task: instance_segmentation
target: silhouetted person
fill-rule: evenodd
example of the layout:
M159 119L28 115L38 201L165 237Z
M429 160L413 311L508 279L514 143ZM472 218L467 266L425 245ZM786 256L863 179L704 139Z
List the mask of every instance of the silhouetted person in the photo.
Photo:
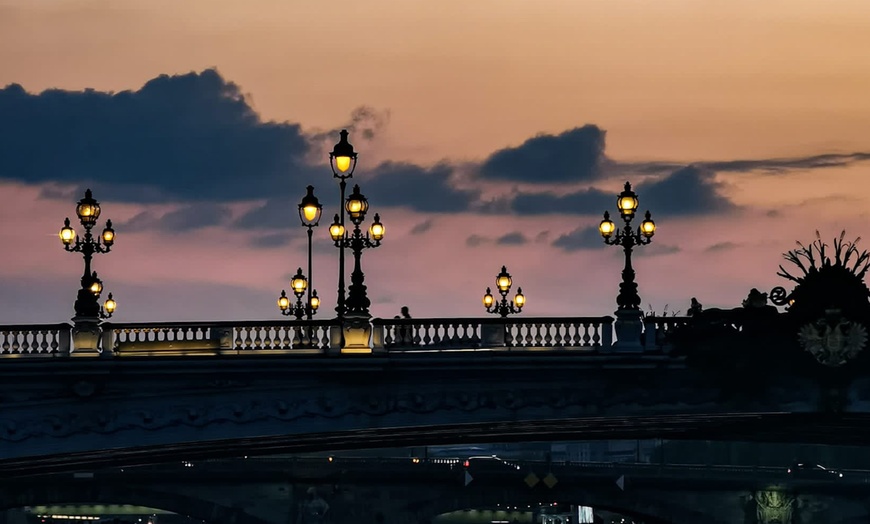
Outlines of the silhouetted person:
M691 303L689 308L687 312L687 316L692 317L696 316L703 311L703 307L695 297L691 298Z
M413 345L414 339L413 326L409 325L403 325L398 328L397 338L401 344L408 345ZM408 306L402 306L401 311L401 318L406 319L411 319Z

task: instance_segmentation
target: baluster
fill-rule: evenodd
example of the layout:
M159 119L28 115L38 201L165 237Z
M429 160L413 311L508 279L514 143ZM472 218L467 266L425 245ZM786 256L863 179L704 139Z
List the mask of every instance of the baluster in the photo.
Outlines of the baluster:
M595 347L600 347L602 342L601 335L602 331L604 328L604 324L593 324L592 327L593 336L592 337L592 345Z
M322 349L329 348L330 342L330 327L325 325L320 328L321 336L319 348Z
M9 353L10 347L10 345L8 339L9 332L5 331L2 332L3 340L2 345L0 345L1 348L2 346L2 353Z
M244 349L244 343L243 334L244 328L234 328L235 336L234 343L235 349L239 350L240 349Z
M41 337L39 349L39 352L45 354L49 353L49 339L51 335L51 332L47 330L40 331Z
M295 326L291 329L293 329L293 337L291 342L293 349L301 347L302 339L301 334L299 326Z
M393 346L395 341L395 335L397 334L395 325L384 324L384 347L388 348Z
M583 346L586 347L590 346L590 343L592 339L590 335L590 331L594 330L594 327L589 323L583 323L584 332L583 339Z
M58 351L59 345L60 331L52 331L52 335L49 347L52 354Z
M438 323L440 324L433 324L433 329L431 341L431 346L442 346L442 343L446 334L446 328L444 324Z
M432 337L430 335L430 331L434 326L434 324L420 324L418 329L415 329L416 326L412 326L412 330L416 331L419 329L424 333L421 339L418 335L415 339L420 339L420 344L426 346L430 345L432 341Z
M267 326L262 326L257 328L259 341L258 344L259 349L263 349L265 350L272 349L271 344L271 327Z
M12 345L11 349L12 349L11 353L19 353L19 352L21 345L19 341L19 333L21 332L13 331L12 334Z
M539 323L535 324L536 329L535 344L536 347L541 347L543 341L544 343L545 338L549 338L549 333L547 325ZM542 336L542 332L544 332L545 336ZM549 342L545 345L549 346Z

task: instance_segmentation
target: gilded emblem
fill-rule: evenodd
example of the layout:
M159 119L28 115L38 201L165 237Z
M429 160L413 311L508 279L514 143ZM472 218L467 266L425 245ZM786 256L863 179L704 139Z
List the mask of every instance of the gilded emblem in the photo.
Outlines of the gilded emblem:
M867 330L863 325L841 319L836 322L820 319L819 321L805 325L800 330L798 336L801 346L808 351L821 363L828 366L835 367L842 365L857 355L864 347L868 338Z

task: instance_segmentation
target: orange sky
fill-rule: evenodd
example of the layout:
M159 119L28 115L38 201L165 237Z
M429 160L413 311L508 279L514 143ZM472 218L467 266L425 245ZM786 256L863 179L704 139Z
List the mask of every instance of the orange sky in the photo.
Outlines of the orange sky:
M696 161L808 156L820 153L870 151L870 3L865 0L655 0L473 0L405 1L193 0L0 0L0 86L17 82L33 93L47 88L115 90L136 89L153 77L217 67L225 78L240 85L264 120L299 122L305 130L334 128L362 103L391 114L385 134L362 151L361 164L388 159L430 163L441 159L476 160L542 132L556 133L591 122L607 131L607 156L617 160ZM662 224L655 241L683 248L681 252L637 261L641 294L658 305L706 294L702 302L737 303L748 285L773 286L780 253L797 239L810 240L816 227L829 237L843 229L866 235L870 163L842 168L790 173L779 176L745 173L720 174L727 196L746 209L739 216ZM478 297L455 296L469 286L482 289L505 262L518 277L538 284L521 284L540 314L558 314L576 303L583 314L610 314L613 301L593 312L595 301L610 300L618 281L618 253L553 253L549 246L494 247L490 257L468 252L462 242L474 229L551 231L554 237L578 227L551 218L438 217L429 238L414 238L407 230L427 217L392 214L393 244L365 256L369 281L397 279L418 316L450 316L449 307L470 315L479 309ZM281 277L289 272L286 253L234 254L208 267L186 267L182 251L169 272L156 264L137 265L129 258L99 261L132 291L151 282L192 279L264 290L282 287ZM53 231L72 204L36 202L35 191L3 186L24 196L17 211L0 211L5 223L18 226L0 232L0 241L30 240ZM34 278L36 266L74 275L78 268L53 244L18 254L2 270L2 278ZM431 269L432 245L452 251L459 260L474 260L465 271L445 269L452 296L430 300L432 290L418 274ZM166 242L206 250L243 233L207 232ZM581 301L561 290L581 270L605 282ZM272 297L268 295L261 310L242 305L216 315L205 307L190 314L196 318L272 315ZM741 247L708 261L703 248L726 240ZM37 206L52 212L38 234L29 215ZM404 298L397 298L375 314L390 316ZM413 269L397 265L408 252L420 263ZM702 265L725 272L713 277L688 268ZM546 276L535 277L546 260L555 264ZM137 234L139 249L157 240ZM783 208L778 219L765 216L770 207ZM139 318L160 318L160 312L138 311ZM332 258L322 257L321 267L335 266ZM23 313L12 313L9 319L28 320Z

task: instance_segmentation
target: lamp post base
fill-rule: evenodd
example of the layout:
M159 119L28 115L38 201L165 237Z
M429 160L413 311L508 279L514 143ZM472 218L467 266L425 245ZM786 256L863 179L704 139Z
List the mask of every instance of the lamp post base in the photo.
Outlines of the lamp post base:
M342 323L342 327L344 338L344 343L340 350L341 354L369 354L373 352L371 340L372 332L372 326L369 315L359 315L349 314L344 316Z
M102 332L100 325L101 322L99 318L77 316L72 318L74 325L72 329L72 348L70 353L74 355L87 355L101 352L99 345Z
M642 336L643 330L643 319L644 315L642 311L638 309L622 309L615 312L616 319L615 326L617 341L612 347L613 352L629 353L643 352Z

